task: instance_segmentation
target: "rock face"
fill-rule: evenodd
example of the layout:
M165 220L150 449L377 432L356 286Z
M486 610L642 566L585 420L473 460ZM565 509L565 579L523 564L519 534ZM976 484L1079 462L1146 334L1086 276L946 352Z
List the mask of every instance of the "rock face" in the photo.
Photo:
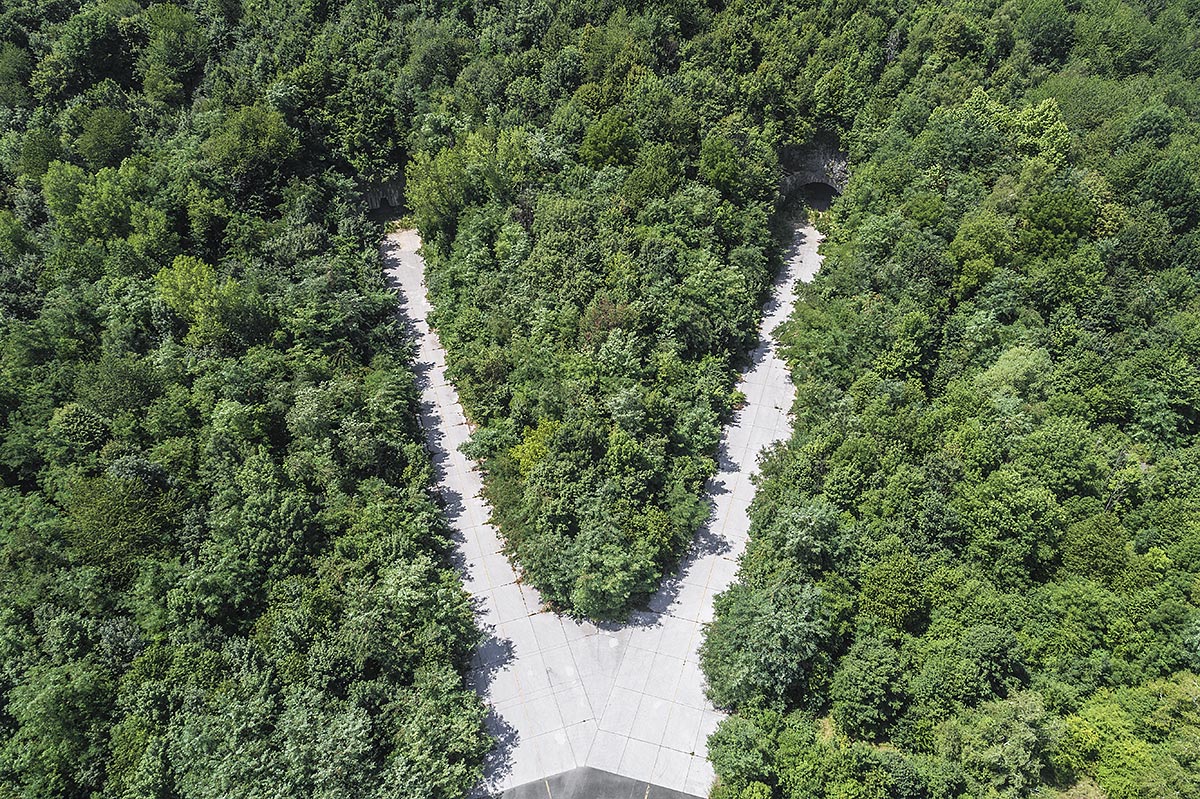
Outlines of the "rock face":
M848 156L834 145L827 143L820 143L793 154L785 154L784 160L785 174L781 188L781 194L788 195L807 184L818 183L830 186L840 194L845 190L849 177Z
M382 246L386 275L399 296L400 313L418 347L414 364L421 393L420 417L435 468L437 486L454 538L457 564L486 638L474 657L472 682L489 707L488 726L498 743L479 794L516 790L511 798L540 796L546 777L588 767L653 786L637 794L664 799L707 795L715 775L707 760L706 739L724 716L706 698L698 655L704 623L713 617L713 597L731 584L750 529L746 510L755 491L750 479L762 448L791 435L789 412L795 397L788 370L776 352L771 332L792 313L795 283L810 280L820 266L819 233L806 224L799 228L764 311L759 342L739 386L747 398L724 432L719 453L719 471L706 486L713 512L674 574L667 576L646 610L635 612L627 624L596 624L558 615L546 609L536 589L522 583L504 553L499 533L490 523L478 466L458 449L469 435L466 417L446 373L446 355L427 319L431 307L425 289L419 236L412 229L389 234Z

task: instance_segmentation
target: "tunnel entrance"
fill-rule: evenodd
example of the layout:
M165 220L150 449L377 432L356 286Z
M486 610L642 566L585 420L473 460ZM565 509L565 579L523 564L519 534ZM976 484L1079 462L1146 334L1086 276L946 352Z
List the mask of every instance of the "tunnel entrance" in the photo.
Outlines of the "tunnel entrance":
M805 205L813 210L820 212L828 211L834 199L840 196L840 192L832 186L823 182L810 182L797 187L796 195Z
M815 211L827 211L832 201L844 190L849 178L848 156L834 144L826 142L813 145L804 149L784 152L780 158L785 170L779 191L788 203L800 201Z
M370 185L364 190L362 196L366 203L370 217L379 221L384 221L400 217L405 212L404 193L405 185L403 175L392 180Z

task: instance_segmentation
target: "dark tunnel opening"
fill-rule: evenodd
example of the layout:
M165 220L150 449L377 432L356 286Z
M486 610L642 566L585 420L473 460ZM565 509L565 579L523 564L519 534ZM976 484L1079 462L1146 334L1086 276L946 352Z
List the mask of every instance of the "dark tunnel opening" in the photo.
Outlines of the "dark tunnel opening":
M840 194L833 186L819 182L813 182L799 186L798 195L809 208L821 212L828 211L832 203Z

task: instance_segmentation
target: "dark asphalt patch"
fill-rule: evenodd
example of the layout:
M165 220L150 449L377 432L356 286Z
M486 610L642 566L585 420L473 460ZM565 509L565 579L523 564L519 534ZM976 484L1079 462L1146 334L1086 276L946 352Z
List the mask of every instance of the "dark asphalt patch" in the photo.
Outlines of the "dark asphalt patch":
M509 789L501 795L502 799L698 799L695 796L637 780L588 767L582 767Z

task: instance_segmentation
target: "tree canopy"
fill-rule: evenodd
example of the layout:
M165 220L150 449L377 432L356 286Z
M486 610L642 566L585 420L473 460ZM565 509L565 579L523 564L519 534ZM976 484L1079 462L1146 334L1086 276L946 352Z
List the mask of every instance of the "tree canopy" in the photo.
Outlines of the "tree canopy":
M328 47L380 48L352 18L363 11L284 3L240 16L240 3L11 3L0 15L0 407L0 797L409 796L450 799L476 784L488 746L481 701L463 679L479 634L468 599L451 565L445 521L429 489L433 473L416 420L416 379L379 259L380 225L365 217L360 188L381 176L356 165L359 121L333 113L345 99L328 70L352 68Z
M713 700L736 711L709 742L721 799L848 797L1196 796L1200 524L1200 346L1197 9L1193 0L1009 0L1005 2L528 2L13 0L0 8L0 580L0 796L208 796L257 794L458 797L477 780L487 745L481 704L463 680L478 633L456 574L418 425L412 360L380 272L379 225L362 206L371 188L404 186L405 214L423 236L436 327L474 430L470 444L512 558L557 610L620 619L658 584L707 514L702 495L787 228L780 177L817 148L847 152L852 176L827 216L826 265L780 336L798 387L793 438L765 458L738 583L718 599L702 655Z
M889 10L797 9L793 21L815 25L838 60L838 86L857 68L855 113L838 124L854 169L846 190L825 218L825 262L779 336L798 388L793 437L767 456L751 510L752 534L735 585L718 599L702 655L713 701L737 711L709 742L722 797L860 797L1195 796L1200 719L1182 708L1196 692L1200 523L1200 349L1194 174L1197 163L1197 107L1194 9L1182 4L1039 3L978 6L908 3ZM774 26L727 8L761 42L772 40Z

